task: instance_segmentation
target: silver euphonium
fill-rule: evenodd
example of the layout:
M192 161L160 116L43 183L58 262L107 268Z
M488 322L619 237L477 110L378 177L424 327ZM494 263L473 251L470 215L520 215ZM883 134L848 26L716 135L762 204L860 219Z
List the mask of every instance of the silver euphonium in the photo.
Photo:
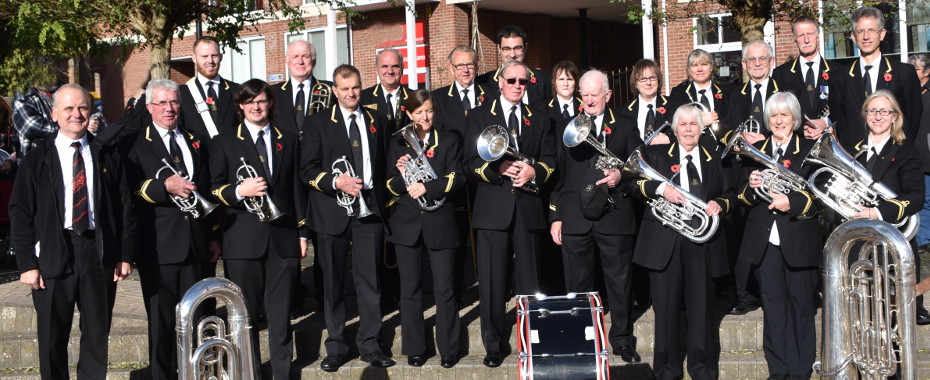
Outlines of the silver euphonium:
M482 159L489 162L495 161L505 155L505 154L518 159L530 165L534 165L537 161L533 158L520 153L518 140L515 134L511 136L503 126L497 125L493 125L486 128L479 136L477 142L477 152ZM531 183L526 183L520 188L526 191L533 193L538 193L538 187Z
M859 212L865 207L875 207L880 200L896 199L897 194L885 185L875 180L869 171L865 168L841 146L830 131L825 131L821 137L814 145L804 163L811 163L824 166L817 170L809 177L808 182L811 191L825 204L847 220L853 215ZM900 230L908 240L913 239L916 234L920 224L919 215L914 214L893 225ZM830 176L825 179L821 179L821 175Z
M332 106L333 97L332 96L332 89L329 84L321 82L317 82L317 84L312 87L311 94L309 98L308 115L314 114Z
M276 220L284 215L276 206L266 190L263 196L247 197L243 200L246 210L256 215L260 221L264 222ZM237 170L236 173L238 179L238 183L242 183L246 178L257 178L258 174L254 168L246 162L244 157L239 157L242 164Z
M208 201L195 190L186 198L170 194L170 198L173 202L181 211L189 214L194 218L199 218L208 215L218 206ZM155 174L155 178L161 178L161 171L168 170L182 179L190 182L189 176L180 174L165 158L162 158L163 166Z
M337 204L345 209L348 216L354 216L353 206L357 199L359 203L359 219L364 218L372 214L363 197L360 189L357 197L341 191L338 191L336 196ZM337 178L344 173L351 177L358 178L351 163L347 160L346 156L341 156L339 159L335 160L331 166L332 174Z
M648 199L647 204L651 209L652 214L664 225L674 230L694 243L704 243L713 237L719 225L719 215L710 216L706 213L707 203L696 196L685 191L653 168L643 159L641 148L637 148L630 156L624 164L622 170L624 176L633 176L663 182L668 186L671 186L684 196L686 200L683 204L674 204L662 197ZM692 227L689 221L696 218L700 223L697 227Z
M403 177L405 184L408 187L416 183L425 183L436 179L439 177L429 163L424 151L421 146L419 138L416 136L415 123L410 123L395 133L401 135L407 143L416 153L416 157L406 160L403 165L404 168ZM427 194L415 199L424 211L432 211L437 209L443 205L446 199L432 200L427 197Z
M824 249L823 280L822 347L820 361L813 365L813 370L824 378L845 379L860 377L864 379L882 379L899 373L899 379L916 379L917 349L915 284L917 280L914 256L907 239L896 228L885 222L866 219L857 219L844 222L829 236Z
M176 324L178 376L180 380L221 379L238 380L248 380L255 379L257 375L252 356L258 353L253 351L249 318L243 295L239 287L228 279L213 277L199 281L188 290L176 307ZM206 299L218 298L226 307L228 316L226 321L216 316L204 316L195 326L193 320L197 309Z
M563 134L563 141L564 145L570 148L577 146L584 142L595 148L600 155L595 165L595 168L603 170L617 169L623 165L623 161L614 155L610 150L606 148L605 144L597 140L590 132L593 127L590 117L586 113L581 113L568 123Z

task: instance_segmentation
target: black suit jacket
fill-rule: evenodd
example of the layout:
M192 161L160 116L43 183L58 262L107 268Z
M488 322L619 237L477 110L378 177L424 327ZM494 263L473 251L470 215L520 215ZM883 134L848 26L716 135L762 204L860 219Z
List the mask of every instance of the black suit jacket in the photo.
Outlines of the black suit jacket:
M651 212L646 212L644 216L638 236L633 258L633 262L651 270L662 270L666 268L679 239L685 239L684 243L692 243L671 228L663 225ZM721 219L734 208L736 199L732 186L731 180L723 169L719 155L711 153L706 147L698 146L701 152L700 157L702 184L701 194L693 194L706 202L713 200L719 204L722 210L720 214ZM673 169L684 170L679 164L681 160L676 143L665 145L656 145L645 147L644 158L647 163L666 178L672 179ZM706 243L711 274L716 277L726 274L729 269L725 231L719 227L715 236ZM641 200L662 198L655 193L662 182L638 177L629 183L628 194Z
M658 129L666 122L671 123L673 116L679 105L673 98L659 94L656 98L655 121L654 129ZM628 104L617 109L619 116L628 120L625 122L632 122L637 128L637 134L648 136L650 132L644 132L644 125L638 125L638 114L642 105L638 96L633 101ZM674 139L671 128L667 128L664 132Z
M551 78L551 73L544 70L536 70L528 68L528 76L529 82L527 86L527 97L528 105L535 107L544 102L552 97ZM499 69L487 72L477 77L474 83L483 85L491 94L486 98L491 99L499 98L500 94L499 82L500 68Z
M164 144L160 129L149 124L130 143L132 147L129 153L127 163L127 174L130 186L133 190L139 230L146 231L137 238L136 258L138 262L144 262L154 264L180 264L191 256L198 260L207 260L209 256L209 244L211 227L215 221L214 215L193 219L187 212L182 212L172 200L165 188L165 178L170 177L173 172L165 168L157 178L156 174L164 165L161 160L166 159L171 162L171 157ZM183 175L187 175L208 200L215 202L209 192L210 185L209 158L206 141L210 140L179 127L192 157L193 177L185 169Z
M831 119L837 123L835 132L842 146L851 146L864 139L868 134L868 129L861 113L862 107L866 97L864 87L864 82L861 74L860 59L855 59L853 62L836 70L831 90L834 94L830 98ZM907 137L906 144L912 144L917 133L922 112L922 104L920 96L920 83L916 76L916 71L912 65L895 61L883 56L879 59L878 76L876 83L875 90L886 89L893 93L903 112L904 130Z
M351 161L353 156L341 107L336 105L327 110L313 115L304 126L300 172L300 179L311 187L310 196L311 207L310 224L312 231L329 235L339 235L346 231L351 220L344 209L336 203L336 195L339 191L333 188L335 176L332 171L332 164L343 155ZM385 178L386 140L392 132L391 127L384 116L372 110L362 107L363 126L367 126L367 136L372 167L373 192L375 201L367 203L368 207L384 221L386 213ZM355 167L357 178L362 176L361 168Z
M792 92L797 98L801 106L802 114L812 119L818 119L830 114L829 100L832 90L831 85L833 81L831 67L838 65L820 57L821 63L818 70L815 74L815 85L813 91L817 98L813 105L809 101L807 88L804 82L803 73L807 70L807 66L800 62L800 58L787 62L775 68L772 77L776 79L782 90Z
M424 211L416 200L407 193L405 182L395 164L401 156L408 154L414 159L418 156L402 136L395 136L391 139L388 156L386 161L389 177L386 182L386 188L393 196L393 205L390 209L391 235L387 238L390 242L412 247L422 235L425 245L431 249L443 249L461 247L461 237L457 226L451 194L459 193L465 182L462 161L462 147L458 136L453 133L431 130L429 140L429 144L424 153L425 158L436 173L437 178L424 184L427 192L426 197L434 201L445 198L445 204L433 211Z
M386 96L380 84L377 84L361 91L360 104L381 114L387 118L388 122L394 128L389 132L393 133L411 122L410 118L406 115L406 103L411 91L407 86L401 85L398 90L397 95L397 107L393 110L394 114L390 115L388 111L388 105L386 100Z
M438 130L456 133L460 139L464 139L467 113L464 109L461 99L461 94L456 92L455 84L440 88L431 92L434 103L435 117L433 125ZM476 93L475 102L473 109L477 108L488 99L492 99L490 90L488 86L475 83L474 88Z
M555 98L551 98L545 105L538 107L539 110L545 112L550 119L551 123L553 126L553 132L557 132L556 137L557 143L561 138L561 132L555 127L562 123L563 119L559 101ZM572 108L573 115L569 117L569 120L582 112L582 104L581 99L577 97L573 97L569 107ZM608 111L613 114L612 110Z
M38 268L44 278L53 278L71 274L74 257L68 246L67 232L63 229L65 185L62 180L61 160L55 147L56 134L36 143L36 147L27 154L21 163L9 204L11 231L18 269L21 273ZM85 169L93 171L94 191L91 195L94 199L94 218L98 257L103 268L112 268L119 262L133 262L134 257L136 222L123 168L114 153L95 144L93 135L87 134L93 160L93 166ZM36 243L40 244L38 257Z
M302 125L298 125L296 120L297 112L294 106L294 88L289 80L271 86L276 99L276 106L277 112L275 123L279 128L295 134L299 134ZM305 98L308 104L312 101L314 96L324 98L327 104L331 104L335 101L332 92L332 82L326 81L320 81L315 77L310 77L310 88L304 90ZM303 111L305 115L310 115L313 113L308 105ZM324 96L327 91L330 96Z
M729 112L727 101L732 94L731 87L727 86L722 87L716 83L711 83L711 94L705 93L709 100L713 105L714 110L718 115L718 123L717 127L714 131L715 136L721 137L728 131L732 130L734 126L729 124L728 116ZM672 88L669 96L678 106L685 105L694 102L700 102L700 97L692 81L688 80ZM671 116L667 119L671 120Z
M743 158L743 170L738 187L740 203L749 209L745 227L744 238L740 247L739 258L757 265L761 260L768 244L773 222L777 225L783 254L788 265L795 267L807 267L822 265L823 236L817 218L799 219L798 216L809 213L819 208L814 200L814 195L806 190L792 192L787 195L790 205L789 212L785 213L768 209L769 203L757 196L755 190L749 186L749 174L754 170L762 171L765 167L753 161ZM783 148L784 154L777 160L781 165L804 178L808 178L815 168L810 165L802 165L814 142L803 138L795 132L788 144ZM756 143L755 147L774 158L774 144L771 137Z
M300 257L299 241L300 235L307 236L307 230L299 231L306 223L306 193L297 176L300 148L297 135L272 126L270 134L272 176L267 176L259 160L254 141L246 125L240 124L228 133L218 135L210 144L210 168L212 193L217 200L226 206L223 235L223 257L227 259L259 259L269 250L275 251L282 258ZM238 170L243 165L239 157L244 157L247 164L254 168L258 176L266 179L268 186L267 194L284 215L278 219L268 222L261 222L256 215L246 210L244 200L238 203L236 195L238 176L245 176L245 170Z
M477 140L482 131L489 126L494 125L507 126L506 117L498 97L469 113L467 121L465 148L465 169L469 175L477 181L472 222L472 227L477 229L506 230L511 223L515 208L521 215L528 229L546 229L547 225L543 207L543 200L539 195L515 188L507 177L500 174L499 169L501 162L514 159L510 157L504 157L493 162L486 162L477 154ZM555 143L548 116L542 113L532 111L529 106L522 104L523 127L519 139L520 153L536 159L536 163L533 167L536 174L535 180L537 187L542 188L553 176L556 166L556 158Z
M728 118L727 122L731 129L724 133L723 141L727 141L732 130L747 120L752 113L752 105L753 87L756 82L748 81L740 87L735 87L730 96L724 99L728 99L726 107L728 107ZM779 81L771 77L766 90L766 95L764 102L774 94L783 90ZM765 120L758 120L761 128L761 132L767 136L771 134L765 127Z
M930 82L921 87L921 97L923 108L926 112L922 112L920 121L920 125L914 143L920 155L924 173L930 173Z
M881 200L876 208L881 212L882 220L893 224L919 212L924 206L925 183L919 155L914 146L906 143L902 145L893 144L890 139L882 149L871 173L874 180L882 183L897 194L897 198L886 200ZM861 150L867 149L867 143L863 140L856 143L849 152L855 156Z
M198 110L190 91L199 91L206 102L206 93L207 89L203 88L194 76L193 81L195 85L192 89L188 84L181 85L179 90L181 103L182 115L185 127L190 130L202 136L210 136L210 135ZM218 89L217 114L216 127L218 132L222 134L234 129L238 123L236 106L232 101L232 95L238 86L238 84L219 77L221 84ZM209 117L209 113L204 107L204 113L205 117Z
M602 172L593 166L600 154L587 143L583 143L570 149L563 144L558 144L559 178L550 197L549 214L549 222L562 221L562 232L566 234L584 235L593 229L602 234L609 235L636 234L636 221L632 202L628 197L621 195L619 191L629 179L625 175L611 196L614 202L609 205L607 213L597 220L589 220L583 216L581 196L591 182L586 178L590 171ZM637 133L635 125L628 120L616 117L612 110L607 110L602 128L605 138L605 147L621 160L625 160L642 142ZM560 123L558 137L563 132L569 120L565 120Z

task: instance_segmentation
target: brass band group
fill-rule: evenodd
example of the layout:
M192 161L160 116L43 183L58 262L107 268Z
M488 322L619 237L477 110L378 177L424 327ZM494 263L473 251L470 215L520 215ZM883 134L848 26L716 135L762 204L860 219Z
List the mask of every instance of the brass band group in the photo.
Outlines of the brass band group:
M22 281L34 290L42 378L69 378L67 345L75 303L82 314L77 378L105 378L115 285L138 268L147 315L152 378L177 379L176 306L190 286L216 274L216 260L222 259L224 275L241 289L250 319L252 348L258 353L258 326L267 325L271 374L278 379L294 378L291 312L303 300L300 262L311 246L321 279L317 291L328 336L320 369L334 373L357 351L362 361L384 368L396 365L381 345L382 261L388 246L396 254L403 353L409 366L425 365L435 337L440 366L451 369L462 356L459 296L463 257L475 262L484 366L498 367L509 354L513 321L505 312L512 295L540 293L557 265L567 292L591 292L602 282L611 322L608 338L613 353L627 364L641 362L633 327L634 307L652 308L655 316L654 376L661 379L718 379L719 337L712 305L726 282L734 283L736 299L728 313L741 314L763 307L763 348L771 379L810 379L817 349L815 323L825 236L841 222L861 217L899 225L914 250L930 241L930 231L918 227L925 200L925 173L930 173L930 82L930 55L918 54L905 65L881 54L885 20L879 9L864 7L852 12L852 37L861 56L845 65L826 60L819 51L820 24L805 16L791 23L797 56L776 67L773 47L761 40L744 44L741 63L750 80L736 86L714 82L715 60L707 51L693 50L687 57L687 79L664 96L661 66L647 58L636 63L630 79L634 100L610 109L611 85L607 74L562 60L547 72L522 63L531 39L517 26L504 27L496 37L501 67L478 76L476 50L460 45L447 54L454 83L430 92L402 86L403 56L392 48L376 55L377 85L362 90L362 72L348 64L337 66L329 83L312 76L317 52L303 39L288 44L285 60L289 78L274 85L255 78L239 85L217 75L223 56L215 39L202 37L192 45L196 75L184 84L153 78L122 120L94 135L87 133L91 96L78 85L64 85L53 95L52 116L59 129L53 137L39 141L21 161L10 204L12 237ZM358 317L354 346L347 331L346 279L353 281ZM425 333L423 282L431 282L436 307L435 334ZM918 300L918 322L930 323L930 316ZM433 279L423 279L426 262Z

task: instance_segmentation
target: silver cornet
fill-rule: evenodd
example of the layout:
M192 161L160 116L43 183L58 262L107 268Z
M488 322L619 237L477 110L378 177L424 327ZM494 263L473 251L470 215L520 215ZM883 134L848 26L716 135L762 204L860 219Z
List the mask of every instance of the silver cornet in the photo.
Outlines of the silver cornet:
M368 207L360 190L358 196L353 196L342 191L338 191L336 196L337 204L345 209L348 216L353 216L354 214L353 206L357 199L359 203L359 219L372 215L372 211ZM336 178L345 173L351 177L357 178L353 166L346 158L344 155L334 161L331 167L331 171Z
M486 128L479 136L477 142L477 150L480 157L484 160L490 162L498 160L505 154L516 158L528 164L532 165L536 163L535 159L520 153L516 135L508 135L507 130L503 127L499 125L493 125ZM526 183L520 188L526 191L533 193L538 193L538 187L534 184L530 183ZM514 145L510 145L512 141Z
M400 134L413 149L416 153L416 156L404 162L403 167L404 167L403 178L406 186L408 187L416 183L425 183L439 178L429 163L420 144L419 140L414 129L416 123L411 123L394 133ZM416 199L423 210L428 211L436 210L444 204L445 198L437 200L431 200L425 195Z
M246 197L243 201L245 206L248 211L256 215L260 221L264 222L276 220L284 215L276 206L268 194L267 189L264 196ZM246 178L257 178L258 176L254 168L246 163L244 157L239 157L242 164L237 170L236 173L238 180L237 184L241 184Z
M194 189L189 197L185 198L177 195L170 195L170 198L182 212L186 212L194 218L199 218L208 215L213 212L217 205L210 202L205 199ZM167 169L182 179L190 182L189 177L180 173L164 158L162 158L163 166L155 174L155 178L160 178L162 171Z
M563 132L563 141L564 145L570 148L577 146L584 142L590 145L596 149L600 155L594 167L601 170L607 170L619 168L623 165L623 161L614 155L611 151L606 148L605 144L597 140L590 132L593 126L589 116L585 113L581 113L570 121Z

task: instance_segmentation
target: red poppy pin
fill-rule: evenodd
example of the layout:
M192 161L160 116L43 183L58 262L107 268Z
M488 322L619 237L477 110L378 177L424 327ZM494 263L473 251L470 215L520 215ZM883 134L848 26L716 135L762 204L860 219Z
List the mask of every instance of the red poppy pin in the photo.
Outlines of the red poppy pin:
M578 111L581 112L583 110L584 106L585 105L581 105L578 107Z
M428 158L433 158L435 154L433 149L428 149L425 153Z
M822 76L823 80L829 80L829 74L827 72L823 72L825 73L822 73Z
M680 166L677 164L675 164L670 167L672 168L670 168L673 173L677 173L680 169Z
M603 129L605 134L608 135L612 134L612 129L608 126L604 126L604 128Z
M313 94L320 94L320 91L319 90L315 90L314 89Z
M894 156L891 160L891 162L894 162L895 160Z
M530 126L530 119L529 119L526 117L524 117L523 120L526 126Z
M276 148L278 152L279 152L283 151L284 147L282 143L278 142L276 144Z
M892 79L892 75L891 73L888 73L884 74L884 79L886 82L890 82Z
M211 105L215 102L214 101L212 97L207 97L205 100L206 103L210 105Z
M200 149L200 142L198 141L196 141L191 144L191 146L195 149Z
M479 103L483 103L485 100L486 99L482 96L479 96L478 99Z
M401 113L402 112L405 112L406 110L406 108L403 104L400 108Z
M721 93L718 93L714 94L714 97L719 100L723 97Z
M530 78L530 82L535 84L536 82L537 84L537 78L536 80L535 76L534 76Z
M782 163L785 168L789 168L791 165L791 160L786 159L785 161L784 159Z
M659 112L659 113L664 115L666 112L666 111L665 107L659 107L657 108L657 112Z
M377 131L377 130L374 125L372 125L369 127L369 131L372 133L376 133Z

